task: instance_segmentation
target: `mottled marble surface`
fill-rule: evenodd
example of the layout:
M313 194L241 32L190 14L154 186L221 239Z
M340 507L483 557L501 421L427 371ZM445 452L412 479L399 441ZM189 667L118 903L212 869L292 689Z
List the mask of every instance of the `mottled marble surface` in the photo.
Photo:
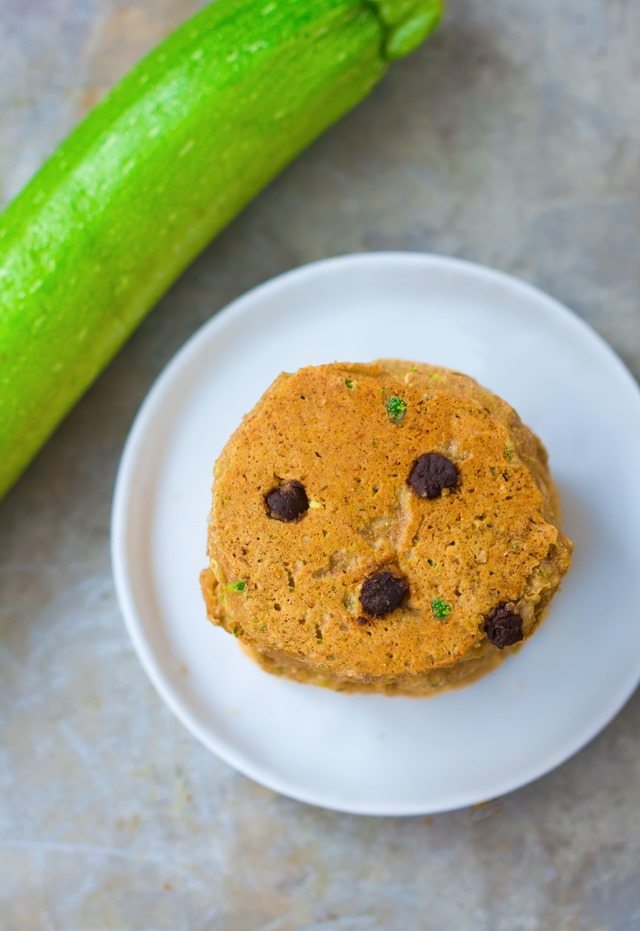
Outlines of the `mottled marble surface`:
M3 929L192 929L230 931L410 931L548 931L627 931L640 927L640 701L636 695L610 727L577 757L534 785L480 808L430 818L373 820L318 811L281 798L237 775L196 743L171 716L151 688L129 645L114 598L108 551L110 501L117 462L135 409L165 363L194 329L244 289L294 265L329 254L367 249L415 249L464 256L521 275L553 293L593 325L640 376L639 238L640 6L632 0L484 0L451 0L446 24L429 46L395 68L368 101L305 154L222 235L171 291L65 423L0 509L0 666L2 725L0 772L0 924ZM0 200L15 192L77 118L136 57L199 4L191 0L4 0L0 5Z

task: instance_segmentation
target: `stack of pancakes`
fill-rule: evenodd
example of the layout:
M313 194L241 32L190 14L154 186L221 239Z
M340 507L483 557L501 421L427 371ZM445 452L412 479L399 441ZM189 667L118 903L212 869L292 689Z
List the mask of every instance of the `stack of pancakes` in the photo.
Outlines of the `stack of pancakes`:
M376 363L322 365L279 376L230 439L216 464L208 543L210 566L200 577L210 620L238 637L251 656L270 672L333 689L421 695L468 682L490 670L535 630L570 564L571 545L558 528L558 505L543 446L508 404L465 375L424 364L384 359Z

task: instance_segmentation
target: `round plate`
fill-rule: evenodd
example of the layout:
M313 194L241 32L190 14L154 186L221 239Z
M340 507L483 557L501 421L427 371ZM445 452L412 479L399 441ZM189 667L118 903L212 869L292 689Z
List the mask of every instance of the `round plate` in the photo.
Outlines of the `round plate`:
M118 477L113 511L112 554L117 592L131 639L152 682L174 713L206 746L243 773L277 791L306 802L350 812L383 815L430 813L481 802L523 785L561 763L593 737L623 705L640 679L640 392L622 363L594 332L550 297L513 278L462 261L415 254L365 254L322 261L283 275L245 295L199 330L163 372L141 409L126 446ZM564 506L563 528L575 543L574 564L540 631L498 670L466 688L428 699L342 694L273 677L254 666L231 636L207 623L197 576L206 563L205 544L213 463L231 433L279 371L330 361L370 361L382 356L427 361L466 372L511 402L547 445Z

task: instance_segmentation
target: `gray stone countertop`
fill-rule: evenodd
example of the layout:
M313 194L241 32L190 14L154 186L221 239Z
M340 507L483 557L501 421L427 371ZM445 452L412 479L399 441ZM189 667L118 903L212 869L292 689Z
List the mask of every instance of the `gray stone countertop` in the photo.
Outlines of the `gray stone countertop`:
M159 372L189 335L230 299L276 273L327 254L373 249L406 249L458 255L512 272L545 288L594 326L640 376L639 242L640 6L632 0L483 0L452 0L442 31L414 57L397 65L368 100L310 149L231 226L179 281L66 421L0 508L0 669L2 716L0 784L0 925L9 931L116 929L219 929L223 931L411 931L564 931L629 931L640 927L640 701L637 696L592 744L545 779L486 806L431 818L369 819L316 810L278 796L241 777L201 747L170 714L150 686L127 640L114 595L109 558L109 511L116 467L134 412ZM194 0L4 0L0 6L0 201L9 198L92 102L143 52L196 7Z

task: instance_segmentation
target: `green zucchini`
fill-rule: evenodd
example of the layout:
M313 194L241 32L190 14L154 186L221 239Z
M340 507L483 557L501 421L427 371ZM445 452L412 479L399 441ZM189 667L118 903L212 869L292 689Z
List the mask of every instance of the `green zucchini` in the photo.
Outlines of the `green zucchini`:
M441 13L441 0L218 0L182 26L130 72L69 136L0 217L0 496L9 488L58 423L165 290L214 235L307 144L364 97L383 74L389 61L413 50L437 24Z

